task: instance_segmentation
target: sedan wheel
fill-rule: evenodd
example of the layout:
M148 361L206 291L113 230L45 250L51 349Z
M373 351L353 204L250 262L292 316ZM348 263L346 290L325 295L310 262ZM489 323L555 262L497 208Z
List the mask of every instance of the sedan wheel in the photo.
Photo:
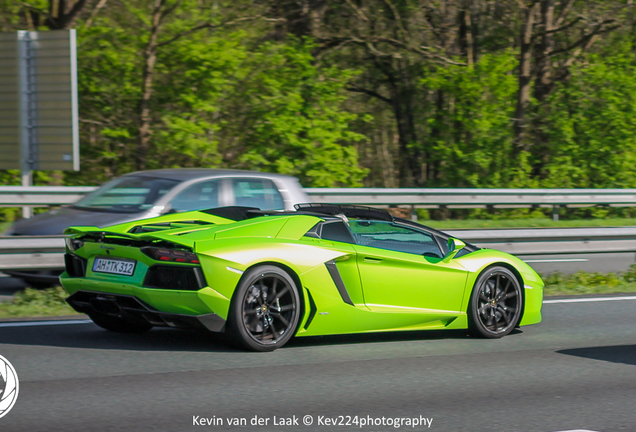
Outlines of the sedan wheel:
M472 334L480 337L491 338L499 338L508 334L518 325L523 305L523 296L519 282L509 269L502 267L492 267L483 273L478 279L472 294L468 310L469 320L469 328Z
M230 329L236 339L246 348L257 351L271 351L284 345L294 334L298 324L300 312L300 302L297 288L292 278L283 270L274 266L259 266L245 274L236 291L232 302L230 318Z

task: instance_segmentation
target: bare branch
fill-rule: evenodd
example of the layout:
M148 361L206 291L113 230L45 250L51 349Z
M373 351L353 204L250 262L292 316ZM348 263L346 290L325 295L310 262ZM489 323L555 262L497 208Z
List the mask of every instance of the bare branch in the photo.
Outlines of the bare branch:
M595 36L606 33L620 27L620 25L604 28L603 27L604 25L612 23L616 21L616 19L607 19L599 23L595 27L595 29L589 32L583 36L577 41L570 45L564 48L552 51L539 58L540 59L546 57L551 57L567 52L569 52L583 45Z
M362 93L363 93L378 99L389 104L390 104L394 103L392 99L381 95L375 91L362 88L355 86L351 86L349 87L345 87L345 90L353 92Z
M397 9L393 3L389 0L384 0L391 10L398 25L398 27L401 33L402 33L402 37L406 40L410 39L409 38L405 28L404 28L401 17Z
M564 25L550 30L538 33L532 36L532 41L533 41L546 35L557 33L573 26L577 23L582 20L582 17L578 17L573 20L567 24Z
M575 1L576 0L567 0L565 4L563 6L554 24L558 28L565 19L569 10Z
M91 27L93 22L95 19L100 10L105 6L108 0L100 0L91 13L91 14L85 25L86 30L87 29Z
M320 46L316 51L315 58L319 60L330 50L338 50L353 41L346 39L348 40L330 40Z
M367 22L369 22L369 20L366 16L362 11L362 10L357 7L352 1L353 0L346 0L347 4L352 8L361 19Z
M53 20L53 18L48 12L48 11L38 8L28 3L22 1L22 5L26 8L32 11L45 16L47 20Z
M516 1L522 9L531 9L541 0L534 0L529 3L526 2L521 0L516 0Z
M407 44L401 41L391 38L376 38L372 41L385 42L393 45L399 47L409 50L413 52L421 55L429 59L437 59L443 63L448 64L462 66L467 66L467 63L463 62L459 62L437 53L430 47L424 46L414 47Z
M213 24L209 22L200 24L190 29L183 32L179 33L171 38L161 42L157 43L157 48L170 44L186 36L196 32L203 29L214 29L228 26L236 24L243 22L258 19L263 17L259 16L254 16L252 17L244 17L229 21L219 24Z
M62 15L59 21L59 26L58 28L62 29L66 29L71 28L75 20L85 5L87 0L78 0L73 6L69 12Z
M180 6L183 0L177 0L172 6L167 8L160 14L159 23L162 23L164 19Z

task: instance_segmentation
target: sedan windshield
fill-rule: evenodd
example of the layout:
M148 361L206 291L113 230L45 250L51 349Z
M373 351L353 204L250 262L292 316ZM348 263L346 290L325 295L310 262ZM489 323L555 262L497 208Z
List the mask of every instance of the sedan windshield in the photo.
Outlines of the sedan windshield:
M84 209L89 209L99 211L122 213L135 213L144 211L149 209L164 195L180 182L173 180L140 176L138 177L125 177L116 179L106 184L76 203L74 207Z

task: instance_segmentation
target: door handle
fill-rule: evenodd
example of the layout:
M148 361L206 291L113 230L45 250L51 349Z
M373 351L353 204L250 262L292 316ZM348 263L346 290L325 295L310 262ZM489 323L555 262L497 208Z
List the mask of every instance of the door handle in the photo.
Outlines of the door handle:
M365 257L364 260L366 262L374 263L378 263L382 261L382 259L378 258L369 257Z

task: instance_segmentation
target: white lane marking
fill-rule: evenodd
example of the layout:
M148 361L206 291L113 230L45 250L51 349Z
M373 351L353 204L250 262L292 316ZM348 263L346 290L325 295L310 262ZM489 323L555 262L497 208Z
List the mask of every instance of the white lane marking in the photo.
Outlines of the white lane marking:
M8 322L0 323L0 328L5 327L20 327L43 326L59 325L78 324L84 324L91 323L91 320L81 319L83 320L60 320L44 321L22 322Z
M536 259L534 260L523 260L524 262L529 263L547 263L566 262L587 262L590 260L588 259Z
M594 432L596 431L586 430L578 429L576 430L560 431L557 432Z
M548 300L544 300L542 304L566 303L596 302L610 301L631 300L636 300L636 296L622 296L620 297L608 297L586 298L562 299Z

